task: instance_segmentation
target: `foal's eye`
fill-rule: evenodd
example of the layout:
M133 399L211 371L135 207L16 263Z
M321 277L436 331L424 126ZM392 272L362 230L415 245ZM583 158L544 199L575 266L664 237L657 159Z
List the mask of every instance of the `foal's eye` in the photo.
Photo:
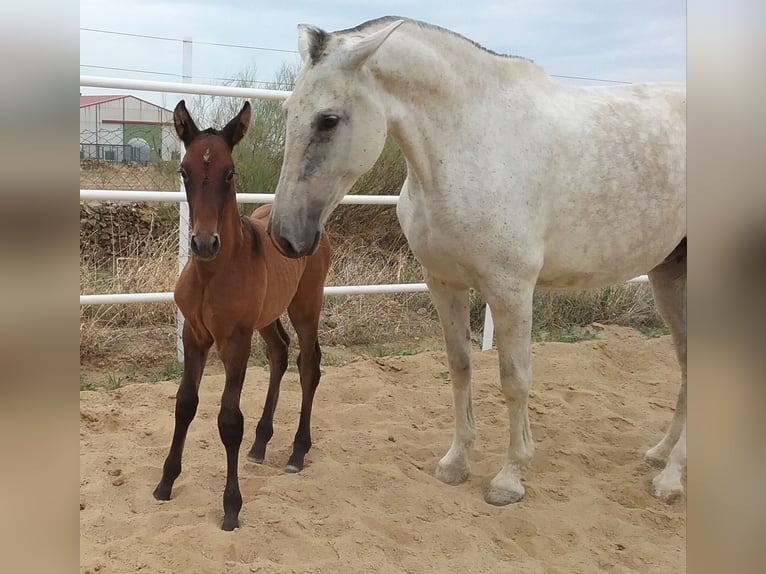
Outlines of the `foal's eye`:
M318 123L318 129L321 131L328 131L334 129L338 125L340 117L336 115L329 114L320 116Z
M236 173L232 168L227 174L225 180L227 183L231 182L236 174Z
M188 180L188 174L184 168L182 167L180 167L178 171L181 177L184 181Z

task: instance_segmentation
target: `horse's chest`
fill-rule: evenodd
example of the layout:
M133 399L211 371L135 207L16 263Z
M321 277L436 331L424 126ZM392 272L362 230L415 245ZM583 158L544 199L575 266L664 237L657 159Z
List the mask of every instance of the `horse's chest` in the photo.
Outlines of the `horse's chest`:
M472 260L467 248L471 243L466 229L458 224L458 215L447 211L436 214L432 211L427 212L419 207L417 203L407 202L403 206L401 199L398 213L403 232L413 253L420 263L432 274L443 277L456 277L468 281L469 265Z
M202 280L185 276L176 290L175 299L185 318L209 333L217 340L228 335L233 326L249 328L259 328L265 300L268 294L265 276L245 273L243 270L233 269L229 272L223 272L207 280Z

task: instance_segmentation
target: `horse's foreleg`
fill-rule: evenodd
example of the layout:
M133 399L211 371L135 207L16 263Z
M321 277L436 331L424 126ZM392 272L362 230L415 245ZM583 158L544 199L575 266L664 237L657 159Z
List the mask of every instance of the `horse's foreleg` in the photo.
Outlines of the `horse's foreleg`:
M503 505L519 501L526 492L521 482L521 467L532 459L534 450L528 415L528 397L532 382L531 363L531 345L532 299L534 283L504 285L504 293L500 296L487 296L495 323L499 360L500 380L508 411L510 427L510 442L505 466L492 480L485 499L490 504Z
M319 317L317 313L310 311L314 306L300 305L296 303L289 311L290 317L296 330L299 340L300 350L297 360L299 371L302 394L302 399L299 423L294 440L292 453L285 468L285 472L294 473L301 471L304 466L306 454L312 446L310 429L313 401L321 376L320 364L321 360L321 351L318 341L318 323Z
M686 259L685 252L650 271L649 277L658 311L670 329L681 369L682 377L674 415L666 434L658 444L646 452L645 459L652 464L665 464L664 470L654 478L652 486L652 495L669 503L683 494L682 474L686 464L687 356L686 303Z
M451 485L459 484L466 480L469 474L469 455L475 436L475 424L472 407L471 377L470 319L468 289L448 284L426 273L426 279L432 299L439 315L446 347L448 363L452 385L455 413L455 419L452 443L448 451L438 462L435 475L441 481Z
M259 332L267 345L267 354L270 370L269 386L261 418L257 424L255 440L246 458L259 464L264 461L267 444L273 435L273 418L279 396L281 380L287 368L288 360L288 348L290 340L280 321L276 321Z
M239 526L238 516L242 505L242 499L238 483L238 455L243 435L244 421L240 406L240 398L251 346L252 331L242 330L235 331L219 348L219 353L224 364L226 373L225 387L222 396L218 422L219 434L226 450L227 468L226 484L223 497L224 515L222 530L230 531Z
M184 372L176 394L175 419L175 425L173 437L170 449L164 464L161 480L153 492L154 497L159 500L169 500L174 482L181 472L181 460L188 429L196 413L198 402L198 389L210 346L212 345L212 339L200 341L192 331L188 321L184 325L182 336L184 351Z

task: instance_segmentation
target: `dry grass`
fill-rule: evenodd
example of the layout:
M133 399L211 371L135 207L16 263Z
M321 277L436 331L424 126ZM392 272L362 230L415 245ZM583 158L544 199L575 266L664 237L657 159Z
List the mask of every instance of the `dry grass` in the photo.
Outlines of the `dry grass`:
M99 266L82 260L80 266L80 288L82 294L164 292L173 290L178 268L177 247L177 233L169 231L156 240L149 237L137 238L130 248L128 256L113 258L108 264ZM170 303L80 306L80 354L83 359L102 357L124 342L129 333L141 333L153 339L158 327L166 335L160 339L166 339L169 326L171 333L175 318L175 306Z
M357 295L328 297L325 301L322 340L333 345L366 345L410 338L434 331L435 327L430 301L426 294L395 294ZM343 241L336 241L327 285L365 285L423 282L422 271L406 245L392 252L384 251L372 244L367 243L359 237L353 237Z
M573 326L586 326L596 322L643 328L659 327L662 322L656 311L651 290L648 284L630 284L626 283L589 291L580 291L569 294L536 292L534 303L534 330L552 332L569 329Z

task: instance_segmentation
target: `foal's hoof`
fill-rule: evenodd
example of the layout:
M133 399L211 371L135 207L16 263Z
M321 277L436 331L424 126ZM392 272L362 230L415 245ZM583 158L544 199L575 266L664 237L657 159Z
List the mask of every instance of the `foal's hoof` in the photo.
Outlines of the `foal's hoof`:
M170 500L172 487L165 487L160 484L155 489L153 492L153 495L156 500L165 501Z
M239 527L238 517L225 517L222 524L222 530L227 531L233 531L234 529Z
M292 474L300 472L304 467L305 456L306 452L300 453L293 452L288 460L286 467L285 465L284 472L287 473Z
M263 464L265 456L257 456L251 452L246 455L247 460L259 464Z

